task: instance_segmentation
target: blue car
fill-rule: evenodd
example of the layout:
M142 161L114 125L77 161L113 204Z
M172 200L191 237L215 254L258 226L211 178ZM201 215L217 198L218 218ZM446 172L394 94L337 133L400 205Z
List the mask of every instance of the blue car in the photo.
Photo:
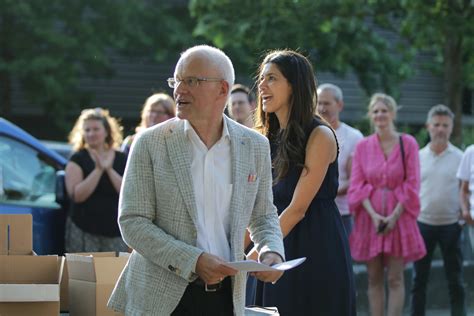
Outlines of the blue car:
M34 137L7 120L0 118L0 214L33 214L33 249L38 255L55 254L64 254L64 230L66 214L68 203L64 188L64 168L68 159L49 149Z

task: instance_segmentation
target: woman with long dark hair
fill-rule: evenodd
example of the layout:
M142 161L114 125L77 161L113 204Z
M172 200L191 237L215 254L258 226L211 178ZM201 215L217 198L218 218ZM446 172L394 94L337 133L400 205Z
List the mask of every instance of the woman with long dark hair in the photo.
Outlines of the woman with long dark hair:
M279 212L281 229L284 236L286 261L304 256L308 259L300 266L286 272L276 284L260 284L257 293L257 303L266 306L277 306L281 315L355 315L355 292L351 259L348 241L339 212L335 203L338 185L338 170L337 165L338 147L335 133L320 116L315 114L317 101L316 82L311 64L302 54L289 50L279 50L267 54L259 68L258 87L257 130L269 138L271 144L274 180L274 202ZM254 251L250 256L255 256Z

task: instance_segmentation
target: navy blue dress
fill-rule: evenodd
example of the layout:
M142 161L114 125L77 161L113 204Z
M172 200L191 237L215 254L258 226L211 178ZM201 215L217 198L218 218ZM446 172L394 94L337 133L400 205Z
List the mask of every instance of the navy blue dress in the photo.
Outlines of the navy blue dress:
M286 260L302 257L308 258L303 264L296 268L285 272L281 279L275 285L259 282L256 297L257 304L264 306L277 306L281 315L314 315L347 316L356 315L355 290L352 262L348 240L335 200L338 187L338 170L337 160L329 165L328 170L320 189L311 203L303 219L298 223L284 240ZM284 211L290 203L303 168L290 165L287 176L273 186L274 202L279 214ZM322 124L316 117L311 126L306 132L306 143L314 128ZM272 156L278 146L272 143Z

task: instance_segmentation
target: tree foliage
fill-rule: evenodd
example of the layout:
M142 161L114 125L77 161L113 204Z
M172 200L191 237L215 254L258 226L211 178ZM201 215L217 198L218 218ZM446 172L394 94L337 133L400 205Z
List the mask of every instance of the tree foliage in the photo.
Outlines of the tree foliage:
M461 102L463 87L474 88L474 29L473 16L474 6L471 0L439 0L423 1L401 0L370 0L366 1L348 0L265 0L259 1L245 0L241 1L219 0L191 0L191 12L198 22L194 33L205 37L218 46L230 51L250 69L256 69L255 58L267 49L288 47L299 48L308 54L315 66L316 72L327 71L342 75L352 70L367 94L379 89L397 95L398 85L413 73L410 64L418 52L428 52L435 56L434 62L430 61L431 70L438 74L444 74L444 86L445 103L453 109L457 116L455 124L455 142L460 143L462 107Z
M112 76L113 72L111 65L111 57L117 53L138 55L161 60L166 59L169 55L192 42L191 30L194 24L193 20L180 18L190 16L186 6L172 5L162 1L92 0L70 0L30 1L0 0L0 115L8 117L11 113L12 87L17 84L29 102L42 105L46 112L57 118L54 122L60 122L65 111L80 104L87 104L88 94L79 88L79 78L84 77Z
M250 0L236 1L224 0L218 1L192 0L190 6L191 13L198 22L194 33L210 40L216 45L229 51L242 65L247 72L256 70L257 56L270 49L281 48L298 49L307 54L315 66L316 72L327 71L342 75L352 71L356 74L361 85L368 94L378 89L394 93L399 82L410 74L410 69L405 62L409 56L410 51L404 50L396 54L387 54L398 49L397 43L390 43L384 40L373 19L374 15L373 6L361 5L359 1L349 0L323 0L319 1L305 0L270 0L254 1Z
M420 51L434 54L436 63L431 63L431 70L437 74L442 75L444 80L444 101L456 114L453 134L455 143L460 144L462 133L462 122L463 92L467 89L474 89L474 3L470 0L438 0L426 1L392 0L392 13L399 17L389 26L399 29L400 35L407 40L410 46ZM377 5L383 8L383 1L378 1Z
M444 76L445 103L451 107L457 115L455 136L460 140L461 99L464 88L474 89L474 25L472 21L474 6L471 0L438 0L422 1L400 0L260 0L194 0L186 1L145 0L139 1L115 0L24 1L0 0L0 115L8 117L11 113L13 86L18 86L28 101L42 106L47 114L54 115L57 123L68 108L88 103L90 96L79 88L80 78L112 76L111 59L115 54L126 54L164 62L172 56L174 61L178 52L198 42L207 41L225 50L236 64L237 73L246 76L254 74L261 56L270 49L283 48L297 49L307 55L314 64L316 72L331 72L342 76L353 71L367 95L379 89L397 96L399 84L413 73L410 63L417 52L429 52L435 56L432 70Z

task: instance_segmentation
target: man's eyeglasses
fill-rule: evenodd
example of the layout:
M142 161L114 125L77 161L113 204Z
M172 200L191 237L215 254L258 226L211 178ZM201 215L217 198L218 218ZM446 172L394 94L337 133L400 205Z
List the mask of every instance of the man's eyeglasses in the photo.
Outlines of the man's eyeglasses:
M184 83L186 86L191 87L195 87L199 85L199 83L204 82L218 82L224 80L220 78L215 78L195 77L187 77L182 79L168 78L167 80L169 87L175 89L180 83Z

